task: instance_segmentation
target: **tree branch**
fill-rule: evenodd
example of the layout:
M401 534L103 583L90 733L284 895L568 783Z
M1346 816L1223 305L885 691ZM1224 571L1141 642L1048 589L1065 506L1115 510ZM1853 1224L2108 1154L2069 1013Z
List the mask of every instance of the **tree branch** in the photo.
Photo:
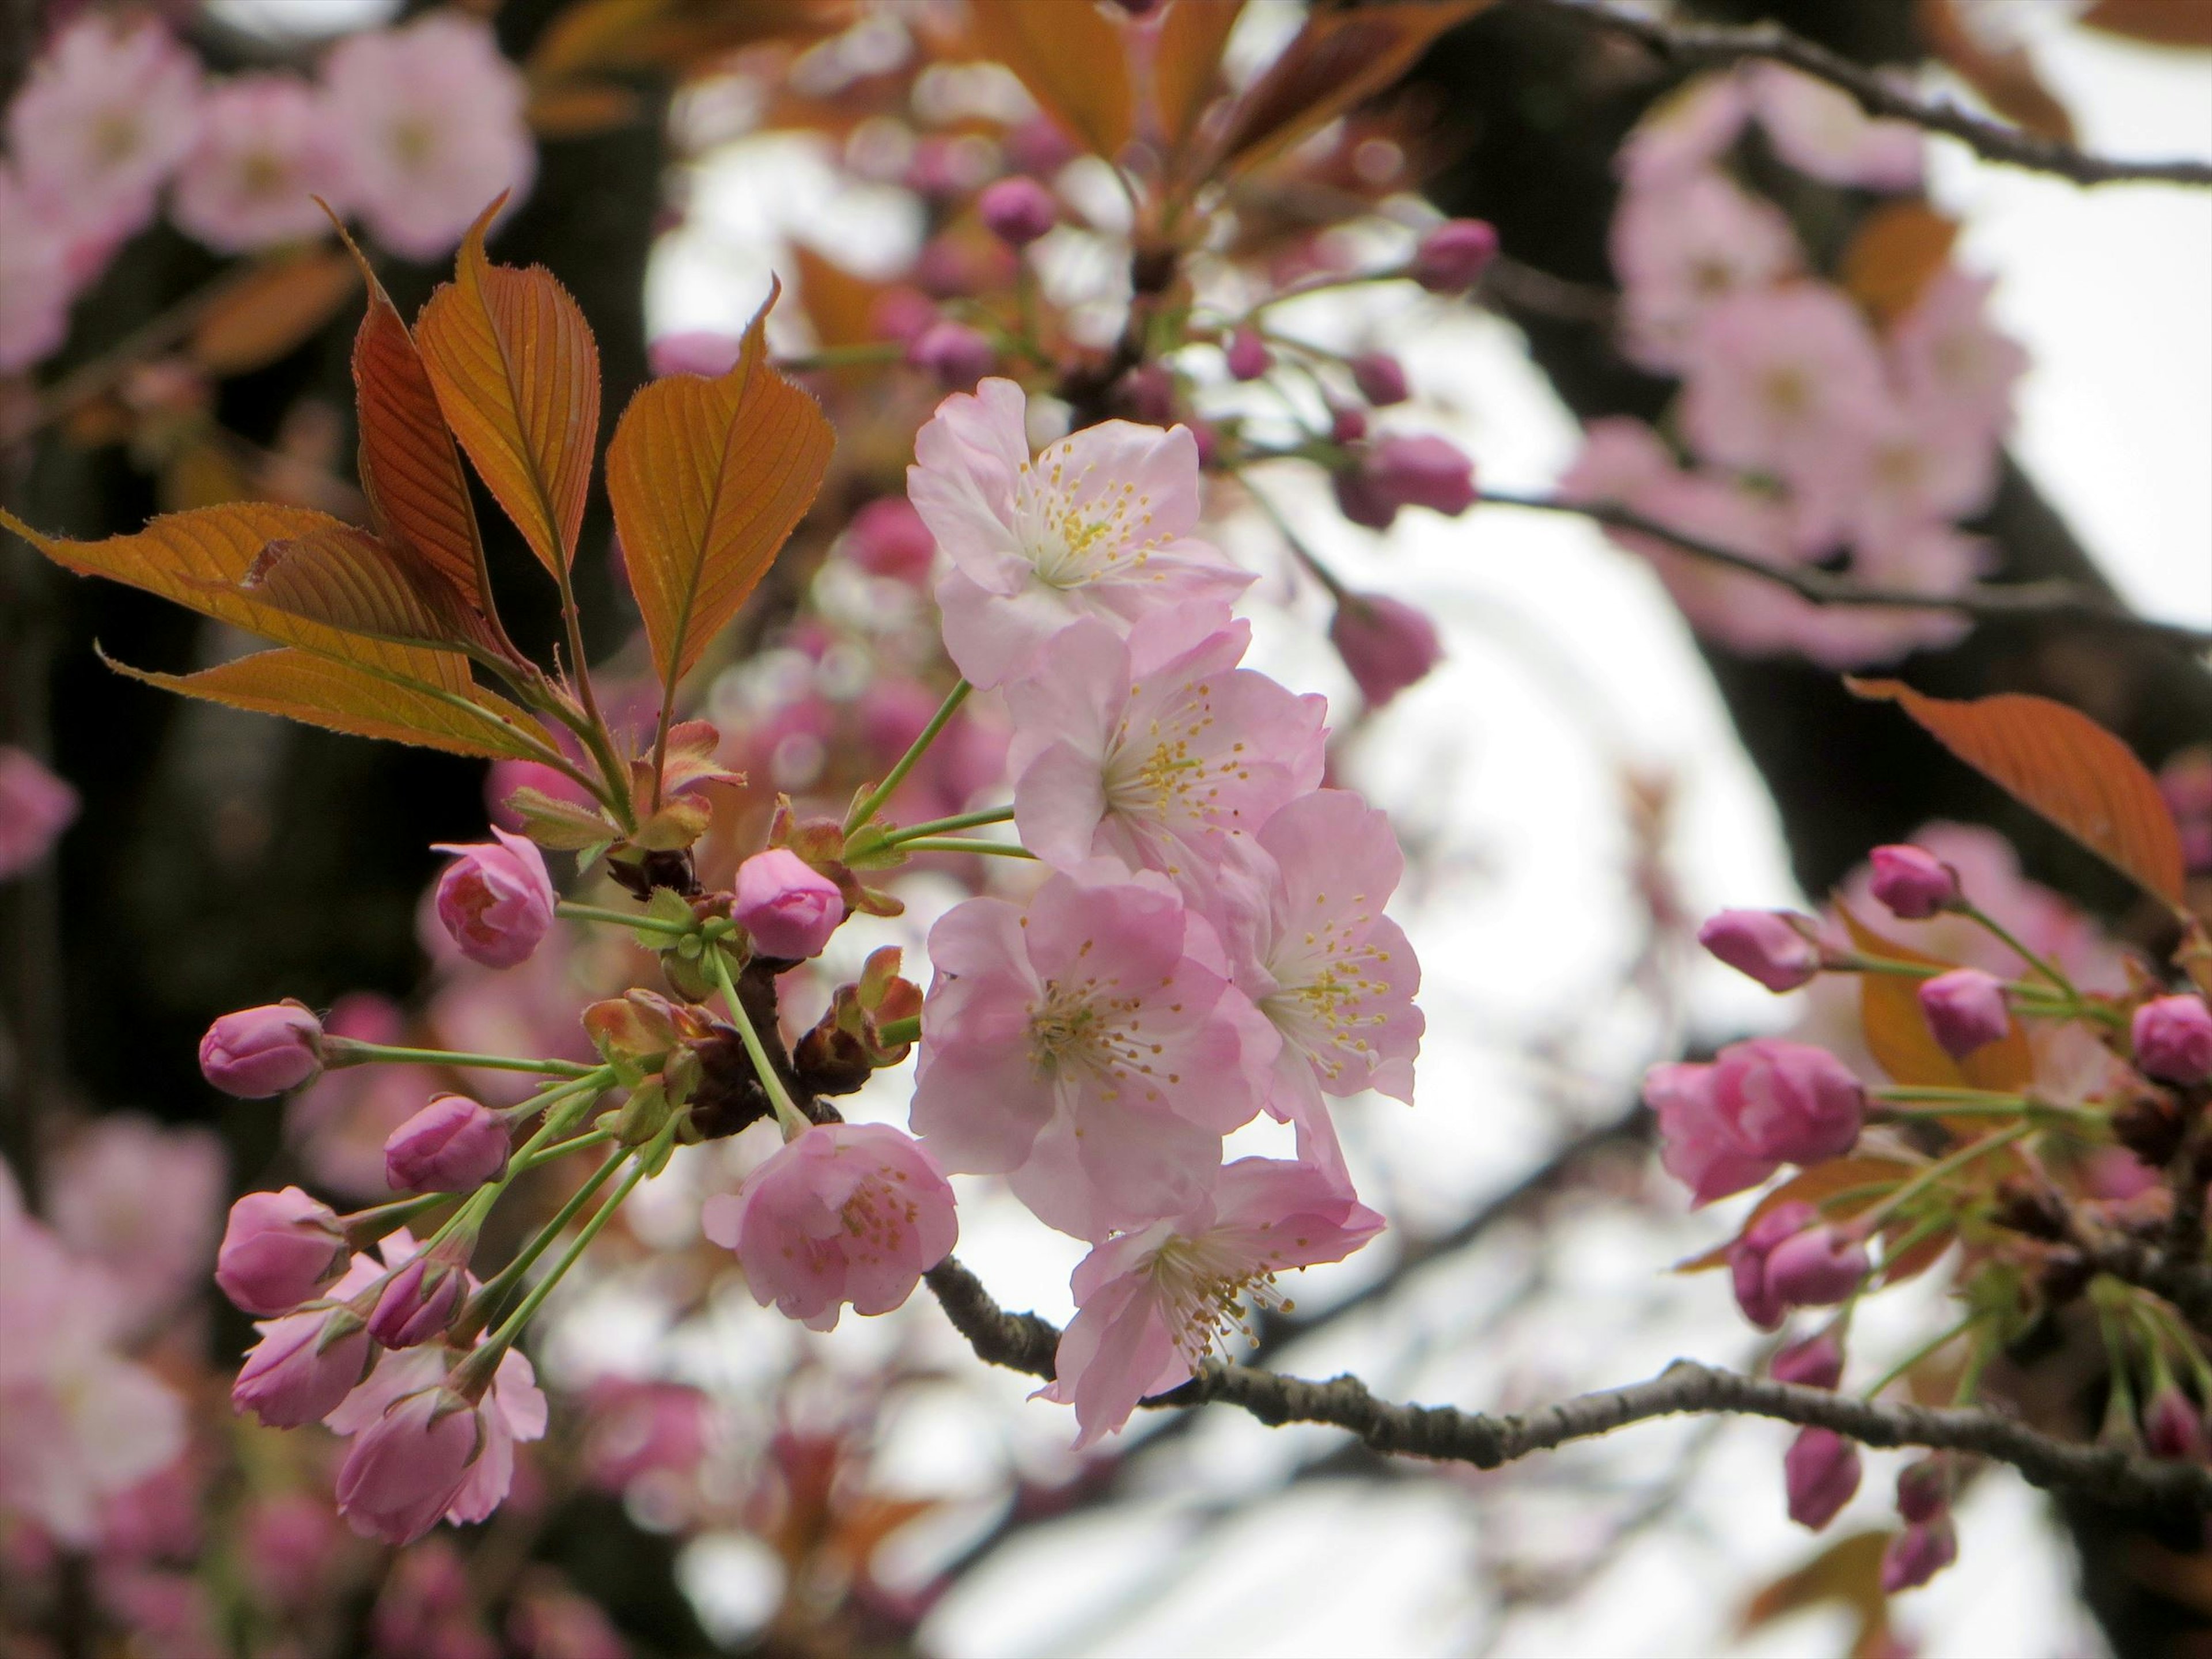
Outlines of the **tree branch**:
M2212 1468L2139 1456L2116 1446L2063 1443L1992 1411L1869 1401L1824 1390L1743 1376L1679 1359L1655 1379L1579 1395L1532 1413L1496 1415L1385 1401L1349 1374L1317 1383L1235 1363L1209 1362L1188 1382L1143 1403L1167 1409L1214 1403L1233 1404L1269 1426L1304 1421L1344 1428L1376 1451L1464 1462L1486 1469L1643 1421L1678 1414L1728 1413L1829 1429L1873 1447L1917 1446L1959 1451L2010 1464L2033 1485L2084 1491L2112 1505L2176 1512L2212 1510ZM954 1325L981 1359L1049 1380L1059 1331L1037 1316L1000 1310L973 1273L951 1257L925 1276Z
M2070 582L2055 580L1978 585L1949 596L1863 586L1813 566L1778 566L1677 531L1632 510L1608 503L1571 501L1551 496L1521 495L1484 490L1480 503L1581 516L1614 529L1647 536L1685 554L1775 583L1814 605L1950 611L1986 621L2052 620L2107 626L2152 635L2198 652L2212 647L2212 630L2140 617L2115 600Z
M1749 60L1778 62L1849 93L1869 115L1899 120L1957 139L1987 161L2063 177L2081 185L2117 182L2154 182L2199 186L2212 185L2212 162L2190 159L2128 161L2092 155L2063 142L1972 113L1954 103L1920 99L1859 64L1771 23L1731 27L1671 24L1597 0L1522 0L1523 3L1633 39L1662 58L1686 65L1724 64Z

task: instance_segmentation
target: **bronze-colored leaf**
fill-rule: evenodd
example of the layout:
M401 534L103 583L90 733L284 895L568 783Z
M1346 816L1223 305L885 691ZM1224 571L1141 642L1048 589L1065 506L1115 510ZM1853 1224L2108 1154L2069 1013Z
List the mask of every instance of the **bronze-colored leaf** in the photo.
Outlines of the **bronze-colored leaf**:
M110 661L118 672L160 689L240 709L282 716L335 731L487 758L544 759L548 744L532 739L535 724L520 710L477 688L449 691L392 678L294 647L248 655L204 671L181 676L148 672Z
M483 237L501 203L495 203L469 232L458 257L455 280L435 289L417 321L416 337L446 422L501 506L547 569L562 576L572 560L583 511L598 429L600 390L598 349L580 310L562 286L541 267L521 270L490 264L484 252Z
M1127 29L1088 0L969 0L969 41L979 54L1006 65L1042 108L1091 152L1111 159L1127 144L1133 131L1134 112Z
M640 390L619 421L607 456L607 482L629 577L657 671L671 689L748 597L815 497L835 439L813 399L766 362L764 326L773 293L744 334L739 359L728 374L714 380L684 374L668 376Z
M1907 199L1884 204L1865 216L1844 252L1838 275L1844 289L1879 323L1886 325L1911 310L1929 282L1944 269L1960 229L1958 222L1923 203Z
M885 285L852 273L801 242L793 242L791 250L798 268L800 301L821 346L833 348L866 343L877 338L871 325L872 307Z
M2097 0L2078 20L2083 27L2151 44L2170 46L2201 48L2212 47L2212 3L2205 0Z
M1846 1535L1823 1547L1801 1567L1775 1580L1755 1593L1738 1618L1738 1633L1748 1634L1804 1609L1838 1604L1848 1610L1858 1626L1851 1652L1853 1657L1887 1650L1888 1598L1881 1583L1881 1565L1892 1534L1887 1531L1864 1531Z
M295 616L355 634L404 643L446 647L465 643L491 647L482 622L436 574L416 568L401 552L350 526L335 526L297 538L271 541L259 552L240 584L251 597Z
M2034 1060L2024 1026L2015 1018L2005 1036L1956 1060L1936 1040L1919 1004L1917 987L1923 981L1903 975L1872 973L1860 975L1862 1033L1869 1053L1897 1085L1909 1086L1978 1088L2008 1093L2024 1089L2033 1077ZM1833 902L1858 951L1869 957L1944 969L1957 966L1889 939L1863 924L1839 898ZM1949 1126L1970 1136L1986 1126L1962 1118Z
M1183 148L1196 131L1199 121L1218 85L1223 52L1243 8L1244 0L1172 0L1160 22L1152 61L1152 101L1162 137L1171 153Z
M1914 15L1930 52L1968 83L1998 113L2033 133L2069 143L2075 140L2074 125L2067 108L2043 82L2033 59L2024 48L2015 45L1996 49L1985 46L1957 16L1954 0L1917 0Z
M329 322L355 290L358 279L350 259L335 249L320 248L271 258L234 280L197 323L186 349L196 365L217 378L246 374L280 360L301 345Z
M1384 0L1383 3L1312 11L1283 52L1238 100L1215 153L1221 162L1237 169L1250 167L1287 148L1394 83L1437 36L1493 3L1495 0Z
M1846 682L1862 697L1893 701L1954 754L2178 911L2185 907L2185 868L2178 828L2154 779L2124 743L2082 713L2045 697L2008 692L1965 702L1927 696L1897 681L1852 679Z
M609 822L593 805L552 797L526 786L509 793L505 805L520 819L522 834L539 845L553 850L576 851L601 845L621 837L621 828Z

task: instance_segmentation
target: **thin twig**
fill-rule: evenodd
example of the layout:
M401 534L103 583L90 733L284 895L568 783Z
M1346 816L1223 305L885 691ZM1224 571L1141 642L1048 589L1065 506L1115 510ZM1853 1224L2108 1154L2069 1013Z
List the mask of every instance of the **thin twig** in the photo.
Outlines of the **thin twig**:
M1748 60L1774 61L1826 82L1847 93L1871 116L1902 121L1960 141L1985 161L2059 176L2084 185L2124 181L2212 186L2212 162L2191 158L2134 161L2091 155L2069 144L1973 113L1952 101L1923 100L1863 66L1770 22L1734 27L1672 23L1596 0L1521 0L1523 3L1633 39L1662 58L1683 65L1724 64Z
M2112 1504L2175 1512L2212 1510L2212 1468L2144 1457L2115 1446L2062 1442L1990 1410L1864 1401L1821 1389L1752 1377L1679 1359L1656 1377L1626 1387L1582 1395L1531 1413L1498 1415L1386 1401L1351 1375L1315 1382L1237 1363L1208 1362L1188 1383L1145 1403L1170 1409L1216 1402L1235 1405L1269 1426L1305 1421L1344 1428L1376 1451L1464 1462L1486 1469L1637 1423L1678 1414L1726 1413L1826 1428L1874 1447L1920 1446L1966 1453L2010 1464L2033 1485L2083 1490ZM1002 1310L971 1273L950 1256L925 1277L954 1325L983 1360L1042 1377L1053 1377L1059 1330L1037 1315Z
M1650 537L1680 552L1775 583L1814 605L1950 611L1986 621L2050 620L2105 625L2153 635L2197 652L2212 647L2212 629L2140 617L2115 601L2067 581L2041 580L2013 584L1980 584L1949 596L1866 586L1814 567L1776 565L1682 532L1632 510L1610 503L1571 501L1555 497L1484 490L1480 503L1585 517L1613 529Z

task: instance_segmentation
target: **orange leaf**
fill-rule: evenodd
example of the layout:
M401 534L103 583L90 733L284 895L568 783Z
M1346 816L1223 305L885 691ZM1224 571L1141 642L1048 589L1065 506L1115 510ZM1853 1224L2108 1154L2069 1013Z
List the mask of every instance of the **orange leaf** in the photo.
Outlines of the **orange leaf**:
M1038 105L1093 153L1111 159L1129 141L1135 118L1126 31L1089 0L969 0L969 41L977 53L1002 64L1015 75Z
M852 273L801 242L793 242L791 251L798 266L800 300L819 343L827 349L867 343L877 337L871 326L871 310L884 285Z
M1900 200L1879 206L1863 221L1843 254L1839 275L1844 289L1878 322L1885 325L1911 310L1929 282L1944 268L1959 233L1958 222L1919 201Z
M1243 11L1244 0L1173 0L1160 23L1152 60L1152 99L1161 132L1170 150L1180 149L1190 139L1218 82L1222 56L1229 37Z
M1238 100L1217 151L1221 161L1236 168L1248 167L1284 149L1395 82L1436 37L1493 3L1493 0L1388 0L1383 3L1313 11L1281 54Z
M358 279L350 262L336 250L320 249L271 259L243 276L201 318L190 339L188 354L201 368L219 378L240 374L266 366L289 354L322 328L353 292Z
M131 678L172 692L248 711L278 715L349 734L428 747L465 756L542 759L548 745L532 738L532 724L522 711L478 688L448 692L397 681L362 667L290 648L254 653L198 672L179 676L143 671L109 660L109 666Z
M435 289L417 320L416 339L444 417L496 499L548 569L561 577L572 560L584 507L599 423L600 386L597 348L580 307L558 282L540 267L520 270L489 264L483 238L504 196L471 228L458 257L455 280Z
M339 520L314 510L259 502L235 502L157 517L136 534L86 542L46 537L0 508L0 521L62 566L82 574L100 575L147 591L242 629L423 689L465 695L472 690L468 664L453 652L376 640L301 617L253 596L240 587L260 554L272 542L302 540L332 532L356 534Z
M1888 1601L1880 1581L1881 1563L1892 1534L1887 1531L1868 1531L1849 1534L1822 1548L1802 1566L1765 1586L1754 1595L1738 1617L1738 1634L1748 1634L1800 1611L1830 1605L1841 1605L1856 1620L1859 1628L1850 1653L1855 1656L1888 1650L1883 1637L1887 1629Z
M2155 781L2125 744L2076 709L2040 696L2008 693L1963 702L1927 696L1896 681L1846 679L1860 697L1892 700L1953 753L2177 910L2185 904L2185 865L2179 832Z
M1778 1206L1801 1200L1820 1206L1834 1195L1856 1188L1895 1183L1913 1175L1916 1166L1896 1159L1860 1156L1832 1159L1810 1167L1765 1194L1745 1218L1737 1237ZM1681 1274L1705 1271L1724 1266L1735 1240L1677 1263L1674 1271ZM1850 1199L1824 1208L1824 1213L1832 1218L1846 1218L1871 1206L1879 1196L1870 1194Z
M1957 17L1954 0L1917 0L1915 15L1930 50L1980 94L1995 111L2035 135L2071 143L2075 134L2069 111L2042 81L2032 56L2017 45L1996 51L1985 46Z
M2004 1037L1956 1060L1936 1041L1917 996L1919 980L1875 972L1860 976L1862 1033L1869 1052L1895 1083L1908 1086L1966 1087L2011 1092L2025 1088L2033 1077L2034 1063L2026 1031L2016 1019ZM1955 965L1898 944L1867 927L1838 898L1833 902L1857 949L1865 955L1916 964L1948 968ZM1970 1134L1980 1132L1972 1121L1962 1120L1951 1127Z
M2152 44L2186 47L2212 47L2212 4L2206 0L2097 0L2079 20L2084 27Z
M774 292L744 332L739 359L728 374L714 380L679 374L641 388L624 411L609 447L606 477L629 573L656 668L666 686L672 688L747 598L815 497L835 439L814 400L765 361L764 327Z
M460 459L416 340L364 259L361 267L368 284L368 305L351 352L360 433L359 466L362 484L388 537L411 550L471 610L489 623L495 617L478 526Z
M251 596L291 615L356 634L404 643L448 647L471 642L492 648L481 618L471 614L441 578L410 566L402 552L349 526L337 526L298 538L271 541L258 556L240 584Z

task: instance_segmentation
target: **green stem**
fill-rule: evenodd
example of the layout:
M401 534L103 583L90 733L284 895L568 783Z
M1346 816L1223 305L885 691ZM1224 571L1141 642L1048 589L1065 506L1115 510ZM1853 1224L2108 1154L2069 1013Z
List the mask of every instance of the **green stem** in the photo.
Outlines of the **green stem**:
M1255 320L1273 307L1318 294L1405 278L1406 273L1401 270L1352 273L1315 282L1271 297L1258 303L1247 314L1247 320Z
M764 1090L769 1095L787 1140L795 1138L812 1126L795 1104L781 1079L732 983L725 956L718 950L708 953L714 975L738 1034Z
M562 901L556 904L556 914L565 919L605 923L634 929L678 936L694 932L694 926L665 920L640 913L627 913L606 908Z
M922 757L974 689L963 678L953 687L931 720L883 781L852 808L844 823L844 832L849 836L869 822Z
M344 1057L335 1063L341 1066L362 1063L414 1062L474 1068L531 1073L574 1079L584 1077L598 1068L577 1063L556 1060L494 1055L465 1051L451 1051L386 1045L341 1037L325 1037L325 1054L334 1051Z
M1970 1312L1960 1320L1930 1340L1914 1350L1892 1367L1863 1393L1863 1397L1870 1401L1875 1399L1889 1386L1913 1367L1964 1334L1985 1316L1981 1310Z
M604 1205L594 1212L550 1271L471 1358L475 1360L487 1350L503 1353L534 1316L548 1295L573 1267L647 1172L643 1161L633 1159L629 1172ZM610 1158L604 1169L611 1170L621 1158ZM496 1365L496 1360L481 1363Z
M887 1048L919 1042L921 1033L921 1020L919 1015L883 1023L878 1026L878 1038Z
M516 1257L479 1290L461 1319L459 1334L463 1341L488 1322L492 1313L605 1183L626 1154L619 1150L595 1170Z
M1036 855L1025 848L976 838L956 837L924 837L896 843L902 852L912 854L929 852L970 853L1033 860Z
M1272 525L1285 544L1339 605L1353 597L1340 579L1314 554L1269 497L1255 487L1246 471L1238 468L1233 473L1249 497Z
M1870 1099L1887 1103L1936 1102L1966 1105L1978 1103L2016 1112L2027 1109L2032 1103L2025 1094L1973 1088L1929 1085L1879 1087L1868 1091Z
M1976 907L1967 904L1963 907L1963 914L1982 927L2021 957L2031 968L2057 986L2070 1001L2080 1002L2080 995L2074 985L2056 965L2036 954L2000 923Z
M1007 805L899 828L885 836L885 845L896 846L915 839L1012 821L1015 815L1013 805Z
M1984 1155L2018 1140L2033 1132L2033 1125L2023 1122L1995 1132L1927 1166L1893 1191L1890 1196L1852 1220L1851 1225L1863 1236L1869 1236L1889 1216L1953 1173Z

